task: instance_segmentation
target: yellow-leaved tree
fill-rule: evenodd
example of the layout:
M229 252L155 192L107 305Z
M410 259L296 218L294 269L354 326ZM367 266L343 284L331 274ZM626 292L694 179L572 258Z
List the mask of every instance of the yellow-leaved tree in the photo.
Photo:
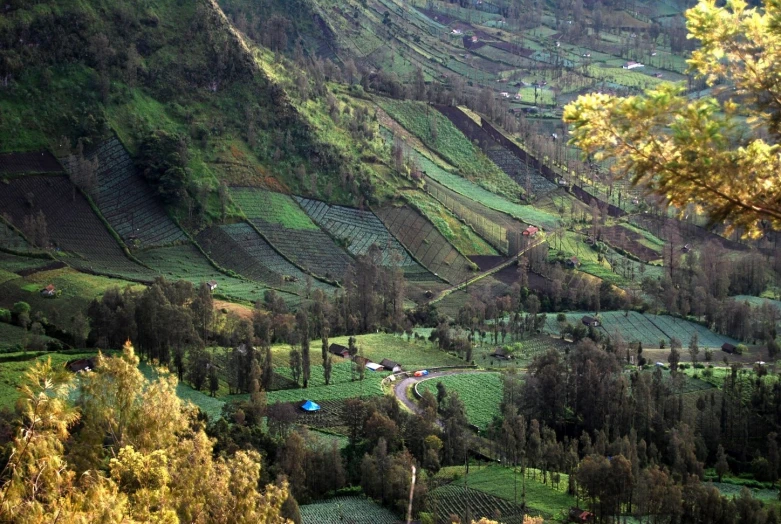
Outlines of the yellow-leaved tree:
M20 425L11 446L10 460L0 475L0 522L28 523L47 522L147 522L286 523L279 510L287 497L287 486L268 486L259 491L260 457L256 452L239 451L231 459L213 458L212 443L197 420L192 406L182 403L175 393L176 378L165 374L153 382L146 381L138 369L138 360L129 342L118 357L99 357L95 370L80 376L77 407L73 407L67 398L75 385L73 376L52 367L50 361L37 363L26 375L18 405Z
M688 61L691 71L708 82L712 92L703 98L687 97L681 85L663 84L640 95L621 98L602 94L584 95L564 108L564 121L570 124L572 142L599 160L613 158L615 172L647 187L652 193L663 197L681 210L692 203L705 212L712 222L742 228L748 235L757 236L767 227L781 229L781 30L781 0L765 0L764 9L749 9L745 0L726 0L725 7L717 7L717 0L703 0L686 12L688 36L699 41L700 46Z

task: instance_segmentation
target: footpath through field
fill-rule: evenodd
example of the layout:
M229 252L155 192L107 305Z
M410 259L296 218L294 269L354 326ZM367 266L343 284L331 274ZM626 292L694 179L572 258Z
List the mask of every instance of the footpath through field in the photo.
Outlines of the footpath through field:
M482 279L497 273L517 262L522 255L534 248L544 243L546 240L543 235L539 239L522 249L516 254L510 257L504 262L490 269L479 274L456 285L448 288L442 291L430 301L431 305L437 303L452 293L460 290Z

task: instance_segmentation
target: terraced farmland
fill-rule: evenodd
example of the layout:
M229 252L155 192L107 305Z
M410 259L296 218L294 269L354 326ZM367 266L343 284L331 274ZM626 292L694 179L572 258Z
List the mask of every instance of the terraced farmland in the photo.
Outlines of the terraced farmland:
M299 506L303 524L357 524L361 523L384 524L394 524L399 521L398 517L387 509L367 498L359 497L338 497L321 502Z
M262 282L270 286L295 292L300 291L305 287L308 278L312 278L290 262L273 249L263 237L247 223L238 223L207 228L196 237L201 247L222 267L233 271L248 278ZM335 288L316 279L312 279L312 286L330 292Z
M525 511L521 505L476 489L469 488L453 483L436 489L429 493L430 503L428 504L435 516L436 524L448 524L452 522L451 516L455 515L469 522L478 520L483 517L495 519L498 511L500 515L500 521L507 524L522 524Z
M352 262L352 258L315 224L292 197L256 188L232 188L230 192L249 220L277 250L290 260L312 273L330 280L341 280Z
M665 315L658 315L644 314L629 310L627 317L623 311L610 311L601 313L599 317L602 325L598 329L609 336L618 332L626 342L638 341L642 343L644 347L653 347L658 348L660 340L664 340L669 348L669 340L674 337L679 339L685 347L694 333L698 334L700 347L708 347L717 348L726 342L737 345L738 341L724 335L718 334L696 323ZM548 315L545 326L550 333L559 334L559 328L555 315ZM593 313L575 312L566 314L568 321L574 325L580 322L583 315L593 315Z
M70 265L81 270L133 280L150 281L156 276L154 272L130 260L82 195L74 191L72 184L65 176L27 176L10 180L0 193L0 209L9 216L13 224L21 230L25 230L25 221L35 217L42 211L46 221L48 240L56 256Z
M544 177L531 162L523 163L510 151L505 148L499 143L484 129L457 107L445 106L437 106L437 110L447 117L458 129L472 141L477 141L481 150L504 172L522 188L529 191L536 196L542 196L556 189L556 185Z
M354 256L366 254L372 245L378 246L383 252L383 265L409 266L418 265L410 256L404 248L390 233L382 222L372 211L339 206L330 206L323 202L299 197L295 197L302 207L313 220L332 235L346 244L349 252Z
M435 378L422 381L417 386L419 392L430 391L436 395L436 385L441 382L448 392L456 391L464 403L469 423L476 425L482 430L486 429L495 416L499 416L503 391L502 382L498 373L464 373Z
M518 204L507 199L482 187L476 183L460 176L440 170L427 170L426 175L445 187L487 207L507 214L518 219L523 222L551 230L556 228L560 221L559 217L529 205Z
M138 172L129 154L119 140L114 138L100 144L95 152L87 156L88 160L98 159L98 167L95 200L105 218L128 245L143 248L167 245L176 242L186 241L186 236L167 214L152 187L148 185ZM75 159L71 156L65 163L66 168L72 171L75 167Z
M263 298L265 292L268 288L259 282L229 276L219 271L211 265L207 258L192 244L185 244L173 246L157 248L144 251L139 254L139 259L144 263L159 272L166 278L170 280L176 280L180 279L189 281L196 285L213 280L217 283L216 293L253 303ZM290 304L296 304L301 300L297 296L282 292L283 299Z
M472 263L457 251L439 232L436 228L421 215L408 206L399 207L387 206L377 210L377 215L405 248L413 254L418 261L437 276L451 283L456 283L466 280L472 272Z

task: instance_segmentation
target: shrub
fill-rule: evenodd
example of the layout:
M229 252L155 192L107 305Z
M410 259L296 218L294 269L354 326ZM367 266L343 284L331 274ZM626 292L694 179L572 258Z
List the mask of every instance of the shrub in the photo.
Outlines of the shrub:
M746 345L742 344L738 344L735 349L735 353L739 355L740 355L744 354L747 350L748 349Z
M0 322L7 323L11 323L11 311L7 309L1 308L0 309Z

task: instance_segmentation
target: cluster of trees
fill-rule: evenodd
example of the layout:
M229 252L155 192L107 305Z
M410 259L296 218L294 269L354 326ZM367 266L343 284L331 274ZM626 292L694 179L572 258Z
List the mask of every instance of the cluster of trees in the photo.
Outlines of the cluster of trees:
M570 473L569 491L584 496L602 519L628 513L692 522L704 515L721 515L715 522L775 522L776 515L745 493L733 501L720 496L715 488L703 486L705 466L712 465L720 478L728 472L751 472L757 480L777 481L781 472L777 436L780 389L774 382L761 380L762 369L751 375L735 364L720 393L700 393L694 406L684 405L684 377L678 369L677 359L672 358L669 378L657 367L652 371L637 370L628 374L623 371L624 354L615 342L602 346L586 338L564 354L553 350L534 359L525 378L513 372L505 375L501 418L495 421L491 431L500 455L508 462L538 469L545 480L550 471L550 482L557 483L557 472Z

